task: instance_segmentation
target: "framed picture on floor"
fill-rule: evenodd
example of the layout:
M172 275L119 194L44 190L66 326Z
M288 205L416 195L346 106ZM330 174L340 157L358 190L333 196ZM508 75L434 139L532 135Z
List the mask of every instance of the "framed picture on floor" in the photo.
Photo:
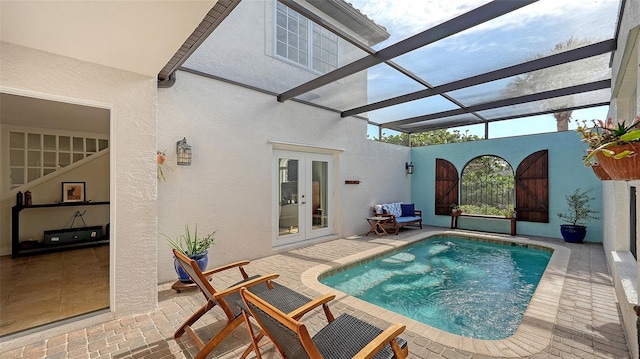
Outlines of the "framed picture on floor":
M86 202L86 191L85 182L62 182L62 203L81 202Z

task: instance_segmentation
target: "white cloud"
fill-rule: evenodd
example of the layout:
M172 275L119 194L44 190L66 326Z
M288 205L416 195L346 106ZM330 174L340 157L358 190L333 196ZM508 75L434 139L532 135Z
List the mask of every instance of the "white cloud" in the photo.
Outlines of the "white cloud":
M485 3L490 2L487 0L475 0L462 2L453 0L432 0L428 1L404 0L351 0L352 5L380 25L385 26L395 40L395 42L419 32L425 30L452 18L469 11Z
M378 24L386 27L392 37L382 45L388 46L415 34L430 28L490 2L489 0L430 0L426 1L406 0L350 0L351 4ZM488 31L499 29L503 31L514 30L525 26L544 17L550 21L559 21L576 16L598 16L599 12L607 8L617 7L618 0L541 0L511 13L478 26L466 31L465 34Z

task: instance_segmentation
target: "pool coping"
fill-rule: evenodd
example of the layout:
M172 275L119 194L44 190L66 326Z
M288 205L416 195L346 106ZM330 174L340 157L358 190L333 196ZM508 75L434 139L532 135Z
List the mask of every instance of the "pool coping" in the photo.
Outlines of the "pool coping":
M519 357L533 355L541 352L551 344L552 333L558 312L560 300L571 252L569 248L551 243L537 241L522 237L514 237L472 232L443 230L427 234L423 234L400 240L386 239L391 237L375 240L380 246L349 256L334 259L330 265L324 264L317 265L302 273L301 280L304 285L320 293L333 293L339 301L390 323L401 323L406 324L407 330L445 346L483 355L506 357ZM505 339L495 340L474 339L446 332L389 310L377 306L322 284L317 280L321 274L346 266L356 265L373 256L378 256L415 242L435 236L449 236L462 237L491 242L495 241L519 244L551 249L553 253L518 327L513 335Z

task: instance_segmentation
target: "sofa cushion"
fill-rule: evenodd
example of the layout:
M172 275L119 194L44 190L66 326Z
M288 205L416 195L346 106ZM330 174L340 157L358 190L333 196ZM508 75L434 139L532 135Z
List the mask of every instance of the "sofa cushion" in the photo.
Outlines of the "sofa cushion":
M401 216L404 217L410 217L415 215L415 205L412 203L408 204L401 204Z
M400 217L402 216L402 212L401 208L400 203L391 203L389 204L383 204L383 208L388 214L392 214L396 217Z
M410 222L419 221L421 220L421 217L417 216L413 216L409 217L396 217L396 222L401 223L406 223Z

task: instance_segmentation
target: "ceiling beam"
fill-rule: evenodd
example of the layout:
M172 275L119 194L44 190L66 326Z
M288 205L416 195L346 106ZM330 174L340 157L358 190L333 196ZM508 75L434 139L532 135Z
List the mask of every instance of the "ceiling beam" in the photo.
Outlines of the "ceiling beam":
M159 88L165 88L173 86L175 82L175 72L196 50L211 34L233 10L238 5L241 0L225 0L223 1L217 1L197 27L172 57L169 61L160 71L157 76Z
M445 111L390 122L380 125L386 128L399 127L412 123L425 121L468 113L481 111L531 102L592 91L603 89L611 87L611 79L607 79L594 82L558 89L517 97L500 100L471 106L464 108Z
M539 0L520 0L500 1L496 0L475 9L408 38L358 60L323 75L317 78L278 95L277 100L283 102L290 99L328 84L391 59L478 25L535 2Z
M501 121L517 119L527 117L551 114L559 111L556 109L550 109L550 110L506 116L502 117L489 119L488 122L472 120L465 120L458 122L445 124L435 126L427 124L409 128L403 128L397 127L393 128L389 127L384 127L384 128L406 133L417 133L442 129L451 129L453 128L471 125L476 125ZM562 109L562 111L572 111L589 108L604 106L609 106L611 102L607 101L606 102L602 102L579 106L575 106ZM380 125L382 129L383 125Z
M616 49L616 39L611 39L582 47L515 65L441 85L370 104L344 111L341 113L341 117L346 117L408 102L432 96L505 78L522 74L579 60L613 51Z

